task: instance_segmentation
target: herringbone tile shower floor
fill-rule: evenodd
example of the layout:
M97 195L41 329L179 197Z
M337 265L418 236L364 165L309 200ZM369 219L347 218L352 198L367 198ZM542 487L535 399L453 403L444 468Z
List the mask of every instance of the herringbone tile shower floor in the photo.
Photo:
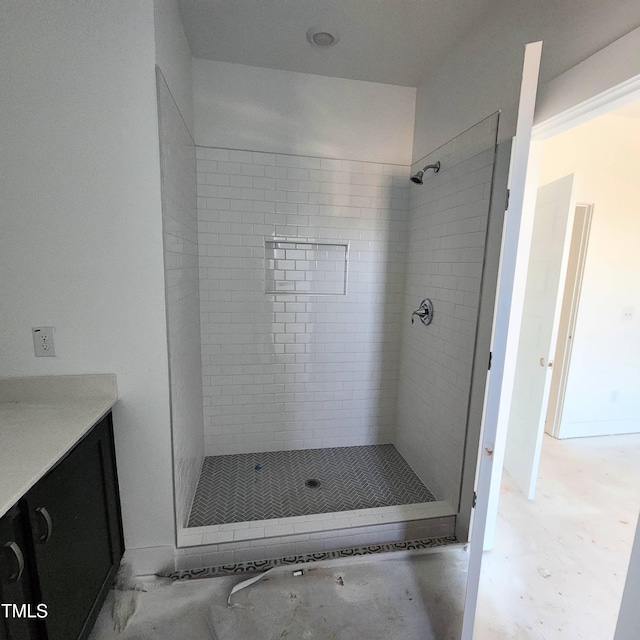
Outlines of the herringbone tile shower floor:
M361 509L436 501L434 497L392 444L286 451L205 457L190 516L188 526L194 527ZM306 484L308 480L318 480L319 486L311 487Z

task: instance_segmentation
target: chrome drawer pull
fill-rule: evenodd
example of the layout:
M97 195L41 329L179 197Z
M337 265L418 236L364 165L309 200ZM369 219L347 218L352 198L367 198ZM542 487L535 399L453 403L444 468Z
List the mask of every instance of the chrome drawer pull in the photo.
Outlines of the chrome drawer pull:
M40 514L45 521L46 527L46 532L38 538L38 542L42 544L46 543L50 539L52 532L53 525L51 517L49 513L45 507L36 507L35 510L36 514Z
M25 563L23 554L20 548L17 543L13 542L8 542L3 546L7 549L13 553L17 564L17 571L10 575L8 579L11 582L17 582L21 579L25 567Z

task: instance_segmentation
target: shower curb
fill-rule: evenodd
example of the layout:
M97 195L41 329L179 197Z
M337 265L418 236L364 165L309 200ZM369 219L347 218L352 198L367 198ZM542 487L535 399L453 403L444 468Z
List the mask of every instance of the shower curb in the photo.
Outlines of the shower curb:
M235 563L212 567L196 569L179 570L164 576L174 581L200 579L249 573L260 573L278 566L302 564L340 558L369 555L399 551L407 551L432 548L460 543L454 536L445 536L426 539L375 545L370 545L339 550L288 556L282 558Z

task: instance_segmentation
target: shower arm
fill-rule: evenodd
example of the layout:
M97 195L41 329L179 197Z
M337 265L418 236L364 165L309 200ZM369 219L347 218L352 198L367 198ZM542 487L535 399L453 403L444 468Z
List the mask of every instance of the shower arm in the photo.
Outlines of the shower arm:
M427 165L421 170L416 173L409 178L414 184L422 185L423 181L424 173L429 170L433 170L435 175L439 172L441 168L441 164L439 160L436 163Z

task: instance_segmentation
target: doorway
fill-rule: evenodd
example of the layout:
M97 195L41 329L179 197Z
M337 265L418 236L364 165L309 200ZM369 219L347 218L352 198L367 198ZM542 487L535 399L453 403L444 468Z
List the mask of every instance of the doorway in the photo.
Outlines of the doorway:
M640 431L640 403L636 393L640 380L640 328L635 313L640 306L640 296L634 283L640 274L640 261L635 248L640 232L636 168L640 154L640 99L538 143L538 198L527 281L505 466L520 488L533 498L539 454L531 446L541 448L544 431L560 439L633 433ZM562 235L565 243L556 242L556 261L552 267L542 260L550 252L554 234ZM546 386L536 389L531 383L536 372ZM539 296L544 287L552 290L545 303ZM525 394L518 390L518 380L528 383ZM554 228L544 221L544 215L557 221ZM535 314L538 324L527 321ZM552 307L553 290L558 294Z
M640 406L634 392L640 382L640 327L635 318L640 301L636 293L640 264L635 247L640 236L638 193L634 172L640 158L640 102L636 101L536 143L537 189L565 182L565 216L573 222L566 225L566 276L558 278L559 306L546 314L558 317L558 324L547 351L535 354L534 366L551 375L549 393L529 421L529 435L539 447L541 467L531 462L528 472L522 473L523 460L535 453L522 449L522 441L508 444L506 469L510 476L505 475L495 551L483 565L484 587L501 561L530 560L517 569L518 579L510 584L526 603L512 604L521 620L525 619L530 586L538 582L546 604L537 603L539 624L544 624L549 638L556 637L547 625L562 621L563 631L579 629L584 620L592 620L591 629L607 627L607 633L597 637L611 637L624 583L624 570L633 541L633 529L640 504L632 488L634 480L622 472L637 455ZM595 594L604 584L608 586L598 606L583 608L589 593ZM577 583L571 586L570 571L586 589L581 598ZM528 272L527 285L546 279ZM541 482L535 501L525 499L533 493L537 479ZM522 335L520 342L531 348L533 337ZM508 454L521 445L516 463ZM558 557L551 557L551 542L557 544ZM557 590L551 590L557 581L564 582ZM519 472L522 484L513 482ZM526 307L522 330L526 332Z
M545 432L557 438L562 438L562 417L571 361L572 346L574 339L590 231L593 212L593 204L576 204L573 227L571 234L566 277L562 296L558 332L549 397L545 419Z

